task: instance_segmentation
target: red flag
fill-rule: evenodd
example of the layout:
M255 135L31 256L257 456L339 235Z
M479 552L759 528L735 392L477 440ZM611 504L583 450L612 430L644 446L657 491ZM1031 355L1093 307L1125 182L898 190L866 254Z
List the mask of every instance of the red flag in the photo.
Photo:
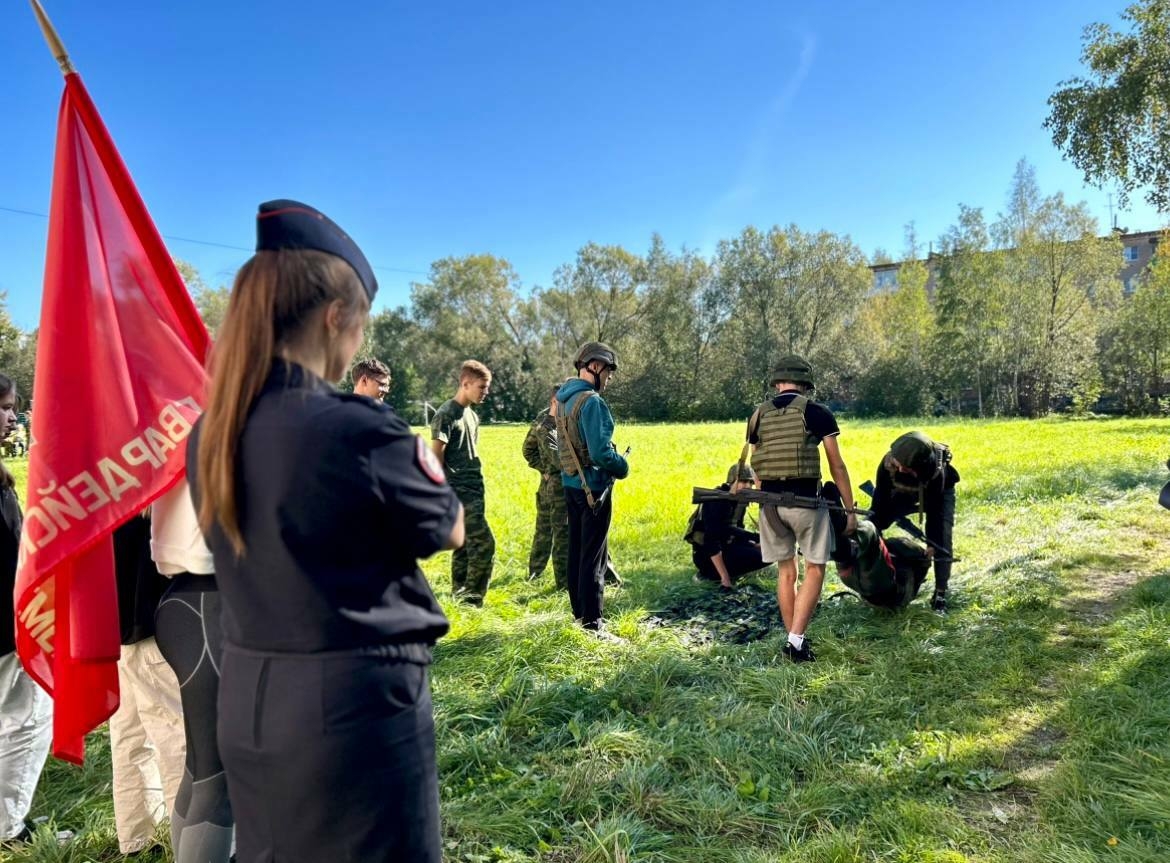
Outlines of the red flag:
M44 291L36 362L27 502L15 590L17 648L26 669L55 699L53 754L80 764L84 756L84 736L110 716L118 705L119 628L111 532L169 488L184 471L186 437L203 404L208 336L181 278L78 74L66 75L57 136Z

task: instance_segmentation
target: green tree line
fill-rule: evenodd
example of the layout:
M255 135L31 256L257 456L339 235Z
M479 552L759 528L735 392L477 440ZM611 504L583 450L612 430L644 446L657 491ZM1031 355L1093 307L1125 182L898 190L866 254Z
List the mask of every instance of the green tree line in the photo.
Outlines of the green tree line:
M788 226L750 227L717 244L711 255L670 250L657 234L643 253L589 242L554 273L551 285L526 289L509 261L488 253L434 261L427 279L412 285L409 305L378 311L371 319L363 351L390 364L395 382L389 399L409 420L420 422L424 403L437 404L451 395L459 362L476 357L494 370L493 392L483 411L487 420L527 420L546 404L549 387L570 375L576 346L593 339L610 343L620 355L621 373L607 396L623 420L686 421L742 418L765 396L770 365L783 353L801 353L815 365L819 398L860 415L962 414L984 416L1038 416L1057 410L1083 411L1104 407L1133 414L1162 411L1170 348L1170 252L1156 255L1131 296L1124 296L1118 276L1123 263L1120 239L1102 233L1085 206L1040 193L1031 166L1019 162L1002 211L990 219L979 209L960 205L957 219L925 256L911 225L894 287L876 291L868 260L848 235ZM23 394L31 393L36 334L22 333L0 307L0 368L16 378ZM210 288L192 267L179 263L193 297L213 333L227 310L228 288Z
M1004 211L989 219L980 209L960 206L958 217L926 258L911 230L894 289L876 292L868 260L848 235L784 226L748 227L706 256L689 249L674 252L655 234L644 253L589 242L555 272L550 286L525 290L510 263L489 253L441 260L432 263L429 278L413 285L409 304L374 315L364 351L391 364L396 382L389 400L414 421L421 419L421 404L449 398L459 361L472 357L486 362L496 375L485 415L494 420L525 420L546 404L548 387L571 373L575 347L595 338L615 347L622 369L607 397L623 419L686 421L742 418L765 396L770 365L782 353L801 353L815 365L819 398L861 415L921 415L929 412L989 416L1038 416L1057 410L1084 411L1099 407L1135 414L1161 411L1170 339L1170 255L1157 255L1130 298L1123 295L1119 274L1123 264L1120 239L1102 232L1084 205L1040 193L1031 167L1021 160L1010 185Z

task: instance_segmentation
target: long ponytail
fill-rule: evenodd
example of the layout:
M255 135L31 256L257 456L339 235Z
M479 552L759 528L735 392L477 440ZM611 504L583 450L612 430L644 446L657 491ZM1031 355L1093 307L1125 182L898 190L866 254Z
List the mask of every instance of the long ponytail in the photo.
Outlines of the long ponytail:
M212 352L210 392L200 434L197 456L197 482L200 495L199 524L206 535L217 522L239 557L246 549L239 521L237 478L237 453L247 417L268 376L278 349L297 338L311 313L319 306L342 299L347 317L367 314L369 304L353 267L337 256L310 250L259 251L237 274L225 317Z

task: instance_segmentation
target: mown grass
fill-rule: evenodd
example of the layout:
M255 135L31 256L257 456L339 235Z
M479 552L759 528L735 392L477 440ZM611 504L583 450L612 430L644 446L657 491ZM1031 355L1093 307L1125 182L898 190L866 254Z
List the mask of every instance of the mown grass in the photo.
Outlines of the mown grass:
M633 444L633 476L618 486L611 545L626 586L607 595L607 614L627 645L602 644L570 625L567 598L552 592L550 571L536 584L525 580L535 482L520 458L521 427L484 427L481 442L487 466L488 511L498 542L496 576L483 611L450 604L446 555L427 562L427 571L452 619L452 633L439 644L433 671L446 854L451 861L800 861L804 863L959 863L963 861L1165 861L1170 857L1170 516L1154 500L1165 475L1166 422L1153 420L926 422L923 429L952 445L961 475L952 612L942 619L917 603L900 614L879 613L848 597L823 603L811 627L819 662L797 667L781 661L781 631L745 645L695 638L687 626L663 624L654 611L712 602L709 587L692 583L688 550L680 541L693 485L715 485L739 453L740 425L619 426L618 445ZM118 860L110 812L107 753L99 731L86 770L51 764L32 813L52 819L33 842L7 859L34 861ZM845 421L841 445L855 485L871 474L880 454L906 424ZM768 577L748 579L740 599L773 589ZM58 827L78 831L76 841L59 847L52 834Z

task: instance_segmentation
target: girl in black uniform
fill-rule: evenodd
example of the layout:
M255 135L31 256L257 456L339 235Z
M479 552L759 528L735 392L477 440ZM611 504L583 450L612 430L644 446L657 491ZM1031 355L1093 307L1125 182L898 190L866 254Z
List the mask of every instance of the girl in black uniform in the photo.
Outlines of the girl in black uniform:
M208 407L189 443L188 473L201 524L212 550L221 597L224 646L219 695L218 741L236 822L238 863L441 860L433 719L427 673L433 644L449 627L416 561L463 542L462 510L431 451L387 405L334 390L358 349L377 282L357 245L320 212L294 201L273 201L259 207L257 253L238 274L213 357Z

